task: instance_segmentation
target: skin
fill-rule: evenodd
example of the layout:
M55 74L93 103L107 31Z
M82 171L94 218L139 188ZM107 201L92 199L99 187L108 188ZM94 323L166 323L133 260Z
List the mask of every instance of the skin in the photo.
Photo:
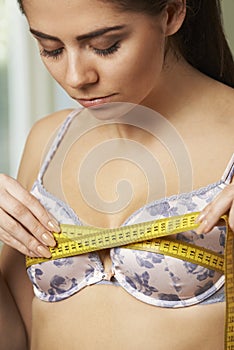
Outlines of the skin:
M233 152L234 103L233 90L201 74L182 59L176 59L170 51L164 61L164 53L167 37L176 32L182 24L185 13L183 9L175 13L175 6L169 6L156 20L141 14L118 12L111 6L96 0L88 1L82 0L56 1L56 7L53 0L24 0L24 7L31 30L38 41L43 60L49 72L73 98L80 99L109 96L108 102L131 102L145 106L159 112L178 130L190 155L193 173L193 189L198 188L219 180ZM33 297L32 288L25 271L23 255L6 246L1 253L1 270L18 308L12 314L12 320L25 327L32 350L52 349L77 348L77 344L83 349L105 349L107 345L112 350L128 345L128 349L144 348L148 350L157 349L187 349L218 350L223 349L224 311L225 307L223 303L185 308L176 310L157 308L138 301L119 287L105 285L88 287L70 298L58 303L45 303ZM52 229L47 225L51 218L28 193L37 176L46 146L70 111L60 111L39 121L33 128L27 141L18 176L19 184L7 177L2 178L2 192L5 199L11 199L14 210L7 207L2 198L1 208L5 215L18 218L20 213L25 227L38 238ZM74 172L63 170L61 174L62 183L68 203L86 224L104 227L118 227L135 210L149 201L145 195L147 188L140 174L132 167L118 160L109 165L107 172L103 171L97 190L109 201L113 200L111 178L122 179L123 173L136 186L131 203L116 213L103 212L86 205L77 186ZM130 125L112 124L94 130L75 142L66 159L66 169L80 169L82 161L82 153L87 154L92 147L112 138L120 139L119 147L124 149L124 138L129 138L147 147L162 165L167 185L166 196L178 193L179 189L172 163L159 141ZM205 232L213 226L222 214L230 210L229 223L234 229L234 185L230 183L217 198L202 211L200 231ZM8 220L10 232L3 227L2 235L7 237L7 243L13 246L18 245L12 239L12 233L19 229L17 240L22 252L31 251L37 254L42 253L36 249L38 242L17 223ZM121 30L82 40L76 38L101 28L123 26ZM44 185L51 192L58 195L53 187L53 169L45 175ZM120 48L109 55L98 54L96 50L105 50L114 45L117 39ZM99 253L107 272L110 268L109 251ZM8 315L9 305L14 306L14 302L10 301L1 308L2 315ZM150 191L154 199L161 198L156 185ZM79 119L80 128L88 120L85 115ZM43 38L41 33L57 39L50 40ZM18 337L25 338L23 329ZM170 337L164 335L170 329ZM41 217L39 225L37 217Z
M168 17L165 12L158 20L143 17L143 25L141 25L142 17L135 14L129 22L129 13L122 13L120 21L115 14L109 17L111 6L99 2L97 10L100 17L99 22L96 21L96 15L94 11L88 13L92 5L92 1L88 1L88 6L83 7L83 3L77 3L75 13L80 13L80 21L79 26L73 14L73 25L64 28L62 32L58 29L50 28L48 15L54 6L51 0L46 7L48 11L38 12L42 7L36 8L25 2L25 8L31 30L38 42L43 62L50 73L69 95L78 100L104 96L113 95L107 102L131 102L137 104L141 103L148 106L153 105L154 98L156 89L160 86L159 77L164 60L165 36L172 34L181 23L181 18L177 25L175 18L172 25L167 25ZM105 34L84 39L76 39L76 37L107 27L123 26L122 30L110 30ZM51 33L60 40L51 40L43 39L42 35L34 33L38 27L42 33ZM71 13L67 12L63 19L65 25L69 20ZM105 50L112 47L113 54L105 54ZM39 17L43 16L45 25L38 23ZM143 82L136 91L135 87L139 80ZM125 80L128 75L128 86L123 88ZM145 37L150 38L145 43ZM87 16L89 16L89 20L87 25ZM156 72L153 76L151 71ZM113 70L117 65L118 69ZM183 11L180 16L184 16ZM56 55L52 56L54 51Z

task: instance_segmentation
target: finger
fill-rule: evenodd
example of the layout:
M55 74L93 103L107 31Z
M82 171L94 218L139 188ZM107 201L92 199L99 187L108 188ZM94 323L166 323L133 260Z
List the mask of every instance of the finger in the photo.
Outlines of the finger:
M49 258L51 257L51 253L50 252L46 252L46 254L41 254L30 251L29 249L20 242L15 239L15 238L11 236L9 240L9 244L5 243L6 244L14 249L15 249L21 253L26 256L33 257L38 257Z
M1 241L5 244L20 252L21 253L26 256L35 257L41 257L39 254L31 251L23 244L15 238L7 233L7 232L1 230L0 228L0 233Z
M36 238L32 235L18 222L12 218L6 213L1 209L0 210L1 223L0 228L0 240L13 248L17 249L24 254L29 254L30 256L34 255L42 257L50 257L51 255L50 250L39 242Z
M51 232L47 231L43 225L37 220L30 210L26 207L20 202L6 192L4 198L5 202L4 209L5 210L1 209L0 213L2 216L7 213L19 223L23 226L42 243L53 247L56 243ZM14 221L10 220L9 216L5 216L3 220L3 217L0 222L3 229L8 232L11 232L13 236L18 234L14 227ZM21 236L16 238L22 242L23 237ZM2 198L0 202L0 207L3 207L2 203ZM9 230L9 223L10 223L11 227ZM22 230L19 231L22 233Z
M18 241L13 237L10 238L12 238L9 243L8 245L5 241L4 244L5 244L16 250L26 256L35 257L39 257L39 255L38 255L33 252L32 252L25 247L22 243ZM7 241L7 238L6 239Z
M202 210L197 220L200 224L200 225L196 231L198 234L205 233L209 232L219 220L222 215L227 214L231 210L233 206L234 196L234 187L233 185L229 185L208 205ZM231 222L232 226L234 221L233 216L234 215L232 212L232 217Z
M0 205L5 209L6 202L4 198L7 194L11 195L13 197L20 202L21 202L24 207L26 207L39 222L42 225L49 231L60 232L60 228L58 223L52 215L45 210L45 209L35 197L21 186L16 180L3 174L0 174L0 189L1 197L0 195L1 200ZM24 210L21 206L18 210ZM7 184L7 190L6 187L6 182ZM9 210L9 205L7 210ZM13 217L15 217L14 215L13 213Z

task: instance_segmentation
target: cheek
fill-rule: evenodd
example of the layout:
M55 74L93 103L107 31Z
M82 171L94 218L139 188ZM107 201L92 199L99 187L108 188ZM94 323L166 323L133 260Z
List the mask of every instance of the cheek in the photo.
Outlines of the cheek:
M56 58L53 62L52 59L50 59L48 60L42 57L42 61L44 65L49 73L59 84L63 86L63 79L64 73L62 67L62 66L58 61L57 63Z
M162 41L157 45L153 45L153 43L130 49L123 55L110 67L106 70L107 76L114 78L123 88L124 86L128 87L132 86L134 90L135 89L147 89L150 85L154 84L158 77L162 71L164 63L164 47Z
M155 40L157 41L152 41L145 44L143 48L140 52L138 56L138 60L136 63L138 66L141 73L147 75L151 76L150 75L154 76L162 71L164 63L164 44L163 40Z

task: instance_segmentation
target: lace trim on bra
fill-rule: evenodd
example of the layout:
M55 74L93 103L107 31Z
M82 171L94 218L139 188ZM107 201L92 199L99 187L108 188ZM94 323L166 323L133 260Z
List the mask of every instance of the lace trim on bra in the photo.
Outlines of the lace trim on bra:
M155 207L165 202L171 202L183 199L187 199L194 196L198 196L205 193L218 187L222 188L225 184L222 179L217 182L209 185L192 191L188 193L183 193L175 195L170 196L156 200L146 204L142 207L137 210L128 217L120 226L124 226L130 224L128 223L144 210L146 210L152 207ZM53 200L66 210L76 225L83 226L85 225L79 218L75 211L65 202L46 190L41 180L37 179L34 184L31 191L32 195L36 187L41 194Z

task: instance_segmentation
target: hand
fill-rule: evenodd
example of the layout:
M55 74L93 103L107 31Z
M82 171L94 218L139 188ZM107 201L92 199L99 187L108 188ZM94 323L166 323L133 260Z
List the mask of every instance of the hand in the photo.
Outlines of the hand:
M234 179L231 184L227 185L219 195L208 205L202 210L197 220L201 224L196 231L199 234L204 233L208 233L214 226L219 220L221 216L225 214L229 214L229 226L234 233Z
M26 190L14 179L4 174L0 174L0 240L24 254L33 257L45 257L49 258L51 254L47 246L55 246L56 243L51 232L60 232L60 228L58 224L51 214L47 212L37 199Z

